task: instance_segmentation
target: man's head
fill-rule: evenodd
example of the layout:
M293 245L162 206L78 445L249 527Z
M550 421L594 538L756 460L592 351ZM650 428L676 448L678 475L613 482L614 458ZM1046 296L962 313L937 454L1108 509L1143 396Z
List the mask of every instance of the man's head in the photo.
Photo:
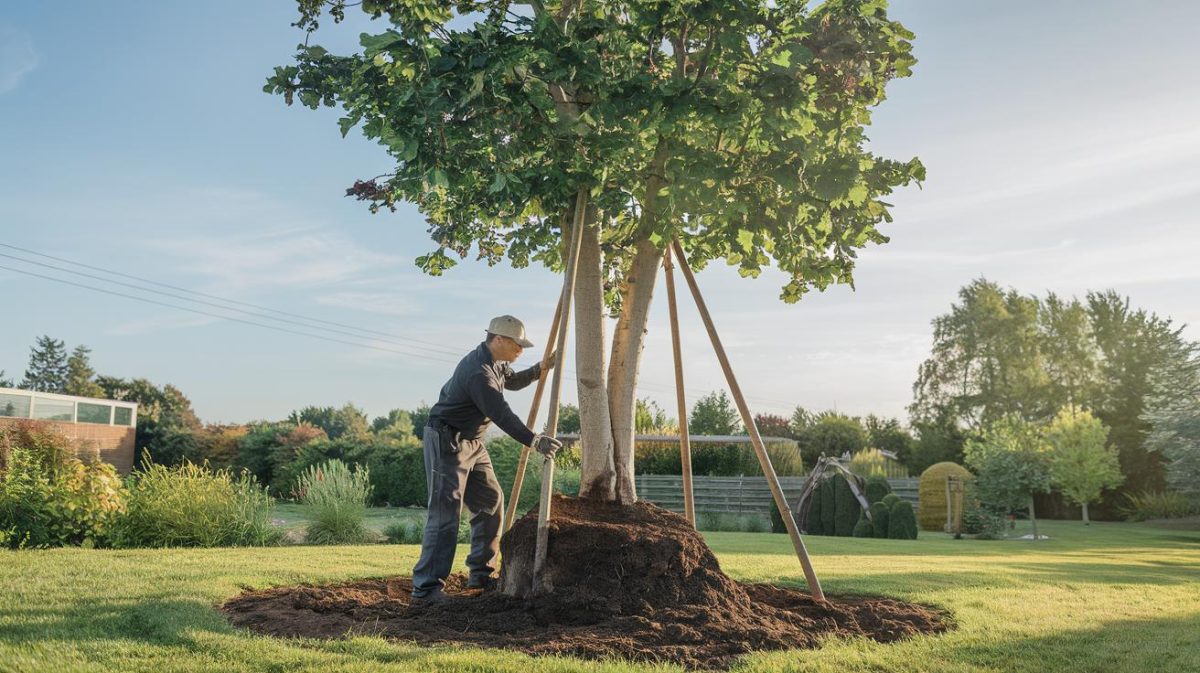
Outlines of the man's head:
M534 346L526 337L523 322L510 315L504 315L492 319L487 330L488 335L486 343L494 358L498 360L509 361L514 361L519 358L525 348Z

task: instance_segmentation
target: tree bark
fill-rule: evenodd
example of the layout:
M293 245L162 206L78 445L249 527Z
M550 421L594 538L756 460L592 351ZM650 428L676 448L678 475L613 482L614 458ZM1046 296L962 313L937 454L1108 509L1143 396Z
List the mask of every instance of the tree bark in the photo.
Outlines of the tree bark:
M1088 503L1084 502L1082 505L1082 515L1083 521L1085 525L1090 525L1089 515L1088 510Z
M1039 539L1038 535L1037 524L1034 501L1032 493L1029 498L1029 511L1033 533L1033 538L1035 541Z
M576 367L580 420L581 479L580 496L608 500L616 500L616 487L613 440L609 409L608 388L606 384L605 319L602 260L599 238L599 221L590 210L583 230L575 290L576 326Z
M611 420L617 500L627 505L637 501L634 477L634 445L636 388L652 296L662 253L647 238L636 243L636 251L621 288L622 301L621 310L615 330L608 372L609 411Z

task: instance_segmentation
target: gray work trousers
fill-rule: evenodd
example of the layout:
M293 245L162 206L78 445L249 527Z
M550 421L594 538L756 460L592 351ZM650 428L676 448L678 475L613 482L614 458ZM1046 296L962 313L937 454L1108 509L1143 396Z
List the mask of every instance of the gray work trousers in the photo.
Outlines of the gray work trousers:
M499 551L499 543L503 513L503 493L494 473L490 457L482 440L460 440L458 452L452 452L442 445L442 436L433 427L425 427L423 437L428 496L428 516L423 538L421 555L413 570L413 596L419 598L441 590L453 566L461 511L464 504L470 512L471 546L466 562L471 580L477 582L494 574Z

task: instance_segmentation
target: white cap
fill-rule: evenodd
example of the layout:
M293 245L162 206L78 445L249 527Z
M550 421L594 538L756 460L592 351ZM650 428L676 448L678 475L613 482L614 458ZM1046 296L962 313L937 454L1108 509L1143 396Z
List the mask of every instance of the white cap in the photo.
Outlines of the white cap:
M531 348L534 344L527 339L524 325L520 320L510 315L504 315L492 319L487 330L488 333L509 337L515 341L524 348Z

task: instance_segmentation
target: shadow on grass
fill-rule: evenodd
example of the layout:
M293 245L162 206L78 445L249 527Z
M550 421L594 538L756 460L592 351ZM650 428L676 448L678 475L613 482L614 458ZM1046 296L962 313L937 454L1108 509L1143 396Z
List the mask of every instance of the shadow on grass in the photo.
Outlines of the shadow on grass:
M234 630L212 606L200 600L188 600L175 597L139 597L135 599L70 603L54 607L20 605L0 609L0 639L10 644L31 641L59 640L68 641L103 640L132 640L161 645L190 647L194 641L182 631L200 629L227 633Z
M957 643L941 656L964 669L1014 672L1073 671L1115 672L1122 671L1173 672L1200 671L1200 612L1182 617L1105 622L1089 628L1073 629L1078 623L1067 623L1051 635L1021 638L973 638L968 642Z

